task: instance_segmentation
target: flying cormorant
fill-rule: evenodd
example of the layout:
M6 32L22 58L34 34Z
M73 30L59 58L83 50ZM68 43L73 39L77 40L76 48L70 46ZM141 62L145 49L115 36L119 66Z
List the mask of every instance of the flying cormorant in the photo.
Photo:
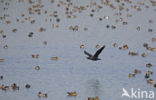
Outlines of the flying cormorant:
M105 44L104 46L97 50L95 54L93 55L92 55L86 51L84 51L85 54L89 56L89 57L86 58L94 61L99 60L102 60L98 58L99 55L105 47Z

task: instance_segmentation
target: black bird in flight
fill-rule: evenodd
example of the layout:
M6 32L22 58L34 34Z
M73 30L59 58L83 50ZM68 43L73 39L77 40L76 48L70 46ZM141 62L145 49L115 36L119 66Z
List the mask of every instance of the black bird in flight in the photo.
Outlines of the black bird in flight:
M98 50L96 52L94 55L92 55L86 51L84 51L85 54L89 56L90 57L86 57L86 58L94 61L98 60L102 60L98 58L99 55L105 47L105 45Z

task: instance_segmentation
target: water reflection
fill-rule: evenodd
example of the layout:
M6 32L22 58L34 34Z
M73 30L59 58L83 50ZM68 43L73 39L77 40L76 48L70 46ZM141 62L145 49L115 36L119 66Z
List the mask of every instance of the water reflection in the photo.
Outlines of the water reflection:
M87 80L86 85L86 93L87 97L93 97L100 96L101 91L102 93L100 81L97 79L89 79L91 80Z

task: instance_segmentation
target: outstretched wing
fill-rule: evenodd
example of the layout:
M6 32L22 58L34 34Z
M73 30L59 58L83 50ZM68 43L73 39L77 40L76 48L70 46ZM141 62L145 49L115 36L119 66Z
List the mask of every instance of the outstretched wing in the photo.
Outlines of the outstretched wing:
M99 49L94 55L94 57L96 57L97 59L98 56L102 51L105 47L105 45Z
M93 56L91 54L86 51L83 52L90 57Z

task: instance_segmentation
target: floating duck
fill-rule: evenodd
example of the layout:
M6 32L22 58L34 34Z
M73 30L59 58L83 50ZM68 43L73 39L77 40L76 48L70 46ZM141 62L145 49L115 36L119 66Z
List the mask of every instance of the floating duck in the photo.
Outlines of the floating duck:
M129 73L129 75L127 76L131 77L135 77L135 74Z
M33 36L33 32L30 32L28 35L28 37L32 37Z
M77 92L75 91L73 92L67 92L68 96L77 96Z
M30 23L33 24L35 23L35 20L31 20Z
M140 74L141 72L141 70L135 69L134 72L136 74Z
M154 85L155 89L156 87L156 82Z
M2 90L7 91L8 91L9 87L10 86L4 86L2 89Z
M100 48L100 47L97 43L96 48Z
M95 14L90 14L91 17L95 16L93 15Z
M47 45L47 41L44 41L43 44L46 45Z
M99 20L102 21L102 18L100 16Z
M145 57L146 57L146 53L144 53L140 56Z
M47 30L46 29L42 27L41 26L38 30L38 32L42 32Z
M38 59L39 58L39 54L34 54L33 53L32 58L34 58Z
M3 38L6 38L6 35L2 35Z
M126 50L128 49L128 45L126 44L121 47L119 47L119 49Z
M149 78L151 74L152 75L154 73L148 70L145 75L145 78Z
M109 19L109 16L104 16L104 19Z
M152 47L147 47L146 49L150 51L152 51Z
M147 45L149 44L145 43L142 45L147 48L149 46Z
M4 62L4 59L0 59L0 62Z
M153 64L150 63L146 64L146 67L150 67L149 68L153 66L151 65Z
M78 27L79 29L78 25L73 26L75 27L71 26L70 25L69 30L78 31Z
M3 47L4 49L8 49L8 45L4 45Z
M74 19L77 17L74 15L72 15L71 18Z
M106 25L106 28L109 28L110 26L111 25Z
M87 31L89 29L86 27L85 26L84 31Z
M5 86L3 83L1 86L0 84L0 89L5 90L3 91L8 91L9 87L10 86Z
M117 27L113 25L112 24L112 29L115 29Z
M19 86L17 86L14 82L11 86L13 90L19 90Z
M156 42L156 38L152 38L152 42Z
M156 48L152 48L151 51L156 51Z
M140 27L139 25L136 29L139 31L140 31Z
M40 70L40 67L38 66L35 67L36 70Z
M3 80L3 76L0 76L0 80Z
M11 21L7 21L4 23L9 24L11 23Z
M118 47L118 44L116 43L113 44L114 47Z
M51 57L51 60L58 60L58 57Z
M100 100L98 96L97 96L93 99L96 100Z
M128 49L128 45L126 43L123 47L123 51L124 50Z
M152 29L148 29L148 32L152 32L153 30Z
M45 97L46 98L47 97L47 93L38 92L38 97Z
M84 47L83 43L80 47L82 50Z
M139 54L134 52L129 52L129 55L136 56Z
M146 81L150 84L154 84L154 80L152 79L150 79Z
M88 100L100 100L98 96L94 97L89 97Z
M71 26L70 25L69 30L73 30L73 26Z
M3 85L4 84L0 85L0 89L2 89Z
M27 85L26 83L25 88L30 88L31 87L28 83Z
M128 22L124 22L121 24L126 25L128 24Z
M73 29L73 31L78 31L78 27L79 29L78 25L75 25Z
M145 78L149 78L150 76L150 75L146 73L145 76Z
M17 29L13 29L12 32L17 32L18 30Z
M60 22L60 19L58 18L55 20L58 22Z
M146 74L151 75L154 73L148 70L146 73Z

